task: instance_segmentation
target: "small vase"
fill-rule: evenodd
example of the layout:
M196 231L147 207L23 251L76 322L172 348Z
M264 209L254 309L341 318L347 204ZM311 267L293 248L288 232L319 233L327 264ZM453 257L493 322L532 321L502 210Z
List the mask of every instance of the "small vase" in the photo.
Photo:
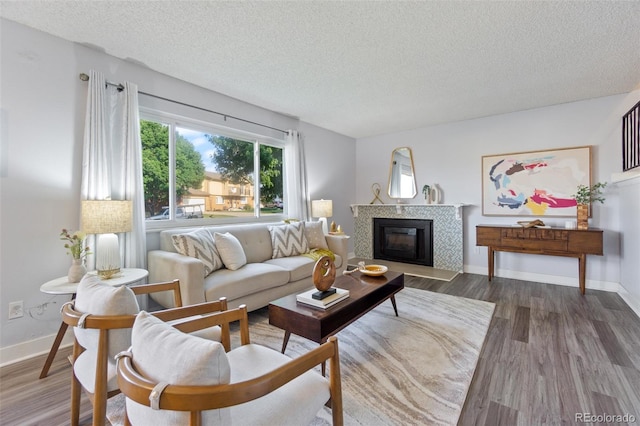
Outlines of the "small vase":
M577 229L580 230L587 230L588 228L588 211L589 205L587 204L578 204L577 207Z
M68 283L78 283L86 273L87 271L82 259L73 259L70 267L68 271Z

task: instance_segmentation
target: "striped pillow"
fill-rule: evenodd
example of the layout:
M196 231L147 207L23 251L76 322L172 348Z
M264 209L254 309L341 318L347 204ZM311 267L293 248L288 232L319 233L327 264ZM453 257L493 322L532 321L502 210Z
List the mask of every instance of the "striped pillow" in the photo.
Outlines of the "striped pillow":
M272 258L286 257L300 255L308 252L309 248L308 242L305 236L305 229L303 221L283 226L270 226L269 231L271 236L273 252L272 253Z
M172 241L177 252L183 255L196 258L202 261L204 265L204 275L205 277L214 271L223 267L223 263L214 242L213 238L207 229L203 228L186 234L178 234L172 235Z

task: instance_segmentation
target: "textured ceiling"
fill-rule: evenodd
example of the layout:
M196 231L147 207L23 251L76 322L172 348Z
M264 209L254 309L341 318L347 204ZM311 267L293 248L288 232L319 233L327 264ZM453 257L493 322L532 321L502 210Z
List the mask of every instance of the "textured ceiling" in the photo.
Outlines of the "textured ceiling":
M640 88L640 1L576 2L410 2L388 1L297 2L145 1L1 1L0 16L75 42L97 47L114 56L140 63L154 70L263 107L297 117L305 121L355 138L628 92Z

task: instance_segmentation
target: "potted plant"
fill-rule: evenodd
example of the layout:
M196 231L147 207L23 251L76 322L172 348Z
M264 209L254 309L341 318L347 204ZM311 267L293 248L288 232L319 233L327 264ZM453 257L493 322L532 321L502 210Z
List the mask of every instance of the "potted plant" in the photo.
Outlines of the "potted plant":
M79 282L86 272L86 268L84 262L87 255L91 254L89 247L84 244L85 235L81 232L70 232L66 229L62 229L60 236L61 240L66 241L64 246L72 257L72 264L68 273L68 283L74 283Z
M585 230L588 229L589 205L594 202L604 203L605 199L603 195L603 191L607 184L606 182L599 182L591 186L585 185L578 185L577 192L573 196L577 204L577 229Z

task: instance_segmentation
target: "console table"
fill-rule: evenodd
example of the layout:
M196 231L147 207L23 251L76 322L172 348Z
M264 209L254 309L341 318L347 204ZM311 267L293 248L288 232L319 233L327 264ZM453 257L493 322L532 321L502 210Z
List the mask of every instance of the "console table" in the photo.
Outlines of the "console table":
M518 226L478 225L476 229L476 246L488 246L488 278L490 282L494 274L494 255L496 251L569 257L576 257L579 262L579 285L581 293L585 294L586 254L603 255L603 231L599 229L582 230L558 228L525 228Z

